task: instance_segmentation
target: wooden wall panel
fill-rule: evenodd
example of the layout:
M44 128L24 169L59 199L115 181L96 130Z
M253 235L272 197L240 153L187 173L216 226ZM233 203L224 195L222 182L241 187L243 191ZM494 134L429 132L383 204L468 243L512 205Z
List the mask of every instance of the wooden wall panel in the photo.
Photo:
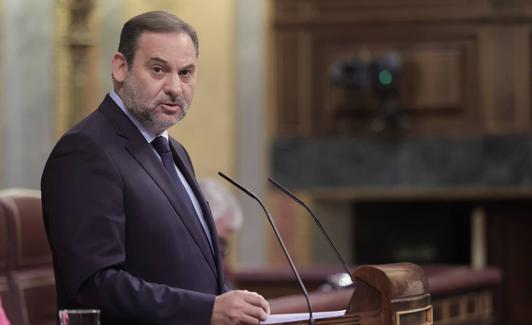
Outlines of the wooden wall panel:
M425 20L464 19L494 17L503 14L510 14L530 12L531 8L526 0L399 0L389 1L355 0L275 0L274 15L277 23L283 23L287 22L294 23L333 23L354 22L397 21Z
M488 264L500 267L503 274L503 283L498 294L496 303L501 306L501 324L532 324L532 317L530 310L532 303L532 282L530 278L530 271L532 267L532 259L528 258L532 241L530 234L532 227L532 201L515 201L517 202L501 203L489 205L486 210L488 215L487 224Z
M432 48L425 48L423 46L402 52L402 63L404 90L404 98L402 102L404 108L409 109L418 109L422 111L458 109L456 110L465 110L463 86L467 77L464 73L464 63L466 55L465 50L461 45L447 47L444 45L434 44Z
M276 53L276 75L284 77L282 78L276 78L275 83L277 98L277 133L281 135L297 135L310 134L310 127L312 115L309 110L310 108L310 88L311 72L308 68L312 56L310 49L310 33L303 31L299 32L289 31L278 36L276 42L277 48L279 49Z
M483 27L479 33L480 37L480 46L482 54L479 58L481 69L480 74L481 86L482 108L485 113L485 122L488 134L516 133L530 132L530 49L530 26L513 26L493 26Z
M387 133L393 135L394 143L424 142L437 147L450 139L466 144L473 140L472 150L492 152L478 160L478 170L484 171L492 168L491 159L509 162L506 168L493 168L496 182L490 182L490 174L478 174L479 188L463 181L471 176L462 172L445 174L437 171L433 175L451 175L451 183L440 183L432 195L439 198L446 193L458 200L463 200L473 193L476 201L490 201L494 190L509 201L487 205L488 264L502 268L504 278L496 305L500 308L501 324L530 324L531 320L527 307L531 306L530 255L526 248L530 246L530 196L518 192L531 190L518 174L526 164L498 152L512 146L502 141L495 145L492 140L507 139L515 145L515 138L528 142L532 131L532 49L532 0L273 0L273 25L278 63L272 78L280 90L277 94L278 138L288 135L309 137L310 147L315 148L326 143L337 150L338 160L330 153L325 160L322 149L312 156L305 152L299 156L328 162L319 171L329 197L343 202L360 200L365 195L380 199L384 196L404 197L404 189L391 187L385 182L382 188L360 188L360 184L376 185L380 179L375 177L369 182L360 182L364 175L359 175L346 182L358 159L356 154L350 155L349 150L362 152L361 156L380 157L375 152L376 145L354 148L342 135L359 137L355 141L378 143L382 124L371 109L377 103L360 92L346 91L331 84L330 69L335 62L356 58L364 60L393 50L401 56L403 84L400 89L400 103L409 122L409 128ZM424 161L424 157L397 167L403 172L407 183L423 175L423 170L411 169L414 161ZM442 156L467 157L468 151L442 151ZM330 189L342 185L357 195L341 195ZM517 192L501 185L510 180L519 187ZM531 150L525 146L517 145L519 154L527 155ZM327 174L322 171L333 169L348 171L344 174ZM394 173L382 179L393 180L403 173ZM378 161L389 163L391 151ZM421 189L414 197L421 200L426 192ZM380 171L378 167L366 169L378 176ZM273 139L284 144L296 139ZM298 164L298 175L307 175ZM297 152L296 146L284 150ZM459 162L465 166L472 161ZM478 175L473 167L471 174ZM459 186L447 186L453 182Z
M532 12L530 2L522 0L419 1L413 0L382 1L308 0L279 0L274 2L274 34L276 39L277 67L274 78L277 89L278 136L286 136L376 134L385 127L390 131L390 126L375 108L380 106L378 100L356 91L335 88L330 81L330 69L335 62L357 58L377 57L391 51L398 53L402 61L400 96L400 114L408 129L391 131L405 136L471 136L530 133L532 129L530 86Z
M312 105L315 123L314 129L317 134L352 133L371 132L373 121L379 117L379 104L376 99L361 95L352 90L341 89L331 83L329 72L334 64L341 61L362 60L364 56L376 58L393 51L400 56L402 63L400 99L398 106L407 113L411 125L410 134L433 134L458 129L468 133L479 133L483 130L477 122L480 115L478 102L477 43L474 32L471 28L458 29L451 32L437 28L428 28L420 34L417 28L411 27L398 30L390 28L357 28L341 34L339 30L317 33L314 49L316 60L308 69L315 73Z

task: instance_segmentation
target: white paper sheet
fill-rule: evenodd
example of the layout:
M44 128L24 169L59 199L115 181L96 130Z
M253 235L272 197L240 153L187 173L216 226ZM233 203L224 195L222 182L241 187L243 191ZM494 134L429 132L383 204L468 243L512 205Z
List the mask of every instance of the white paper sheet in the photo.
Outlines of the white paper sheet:
M260 324L270 324L295 321L308 320L309 318L309 313L290 313L288 314L273 314L268 317L265 321L260 322ZM343 316L346 310L341 310L337 311L317 312L313 312L313 318L316 319L335 317Z

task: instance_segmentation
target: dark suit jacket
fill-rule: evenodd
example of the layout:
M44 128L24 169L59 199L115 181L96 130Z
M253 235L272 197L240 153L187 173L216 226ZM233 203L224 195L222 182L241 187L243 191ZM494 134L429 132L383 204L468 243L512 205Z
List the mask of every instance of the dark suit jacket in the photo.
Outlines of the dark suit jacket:
M209 324L215 297L224 291L224 282L213 219L208 206L199 189L189 157L184 148L174 140L171 141L174 159L198 198L213 240L214 256L195 216L189 214L158 157L140 132L108 95L97 110L64 135L53 150L46 164L41 182L44 220L48 237L53 253L59 309L70 308L97 308L102 310L102 324Z

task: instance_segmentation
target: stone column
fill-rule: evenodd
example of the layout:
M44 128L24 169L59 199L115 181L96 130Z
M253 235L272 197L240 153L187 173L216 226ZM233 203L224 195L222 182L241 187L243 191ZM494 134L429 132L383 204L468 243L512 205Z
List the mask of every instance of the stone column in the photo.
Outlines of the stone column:
M54 19L53 12L55 0L3 0L2 27L3 37L1 45L3 52L0 71L1 72L2 102L0 106L3 110L1 132L3 154L1 187L24 187L38 189L44 164L52 145L54 101L53 90L54 78L53 61L53 27Z
M89 52L93 44L93 36L89 27L89 20L94 4L93 0L69 0L69 30L68 43L70 55L71 68L70 77L70 104L69 125L71 126L78 122L83 117L85 112L88 111L87 104L87 93L89 69L90 69Z
M237 59L238 64L237 75L237 114L238 118L237 139L237 162L238 178L242 183L251 188L261 197L266 200L265 192L268 168L267 145L266 137L267 125L267 120L265 104L265 47L266 42L264 1L258 0L238 0L236 4L237 12ZM258 205L248 197L242 196L240 201L246 218L239 237L239 259L241 264L254 265L266 264L268 239L267 235L270 230Z

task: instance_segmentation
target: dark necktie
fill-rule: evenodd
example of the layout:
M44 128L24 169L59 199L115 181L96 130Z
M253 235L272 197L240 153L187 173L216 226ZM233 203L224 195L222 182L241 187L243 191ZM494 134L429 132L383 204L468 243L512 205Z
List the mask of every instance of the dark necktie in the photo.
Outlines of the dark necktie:
M199 219L202 218L197 215L189 195L179 177L174 162L171 150L169 144L168 140L162 136L157 136L151 143L154 148L160 156L162 160L164 166L167 172L175 185L180 196L184 202L191 215L195 216L196 220L207 238L207 239L212 250L212 243L210 234L204 220Z

